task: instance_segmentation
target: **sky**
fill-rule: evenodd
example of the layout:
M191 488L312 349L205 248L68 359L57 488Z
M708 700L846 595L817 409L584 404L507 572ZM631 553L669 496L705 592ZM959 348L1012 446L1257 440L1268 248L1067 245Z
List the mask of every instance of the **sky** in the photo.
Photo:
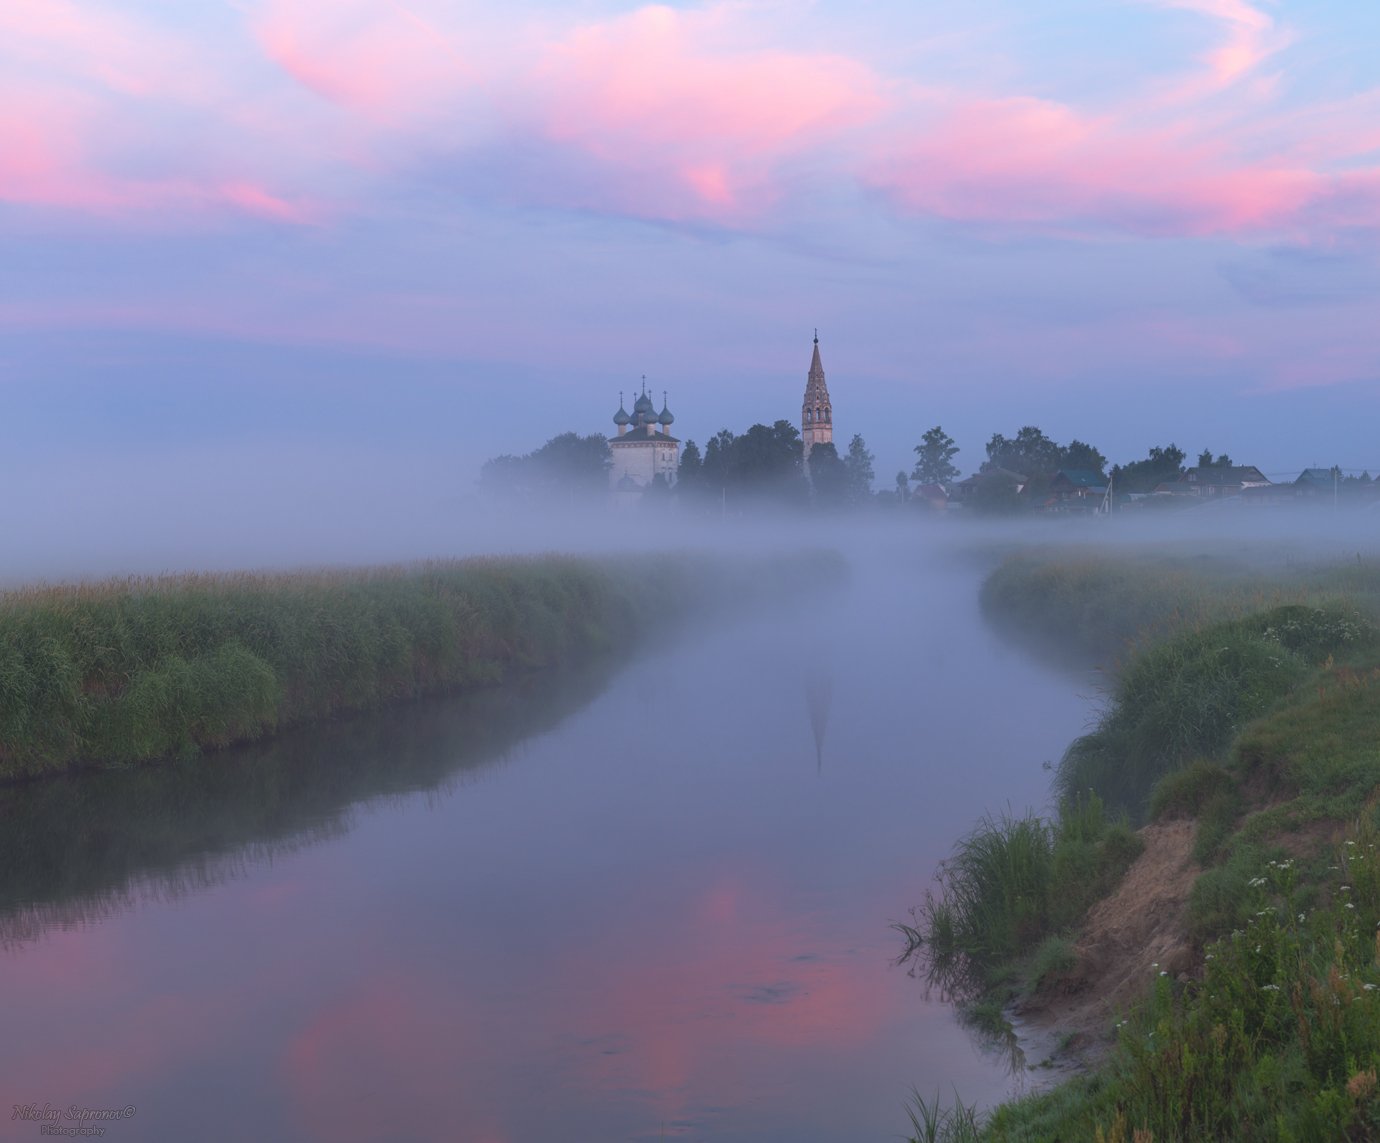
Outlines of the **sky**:
M443 504L468 496L485 457L531 450L558 432L610 432L620 391L667 391L681 439L798 416L814 331L818 333L841 445L861 432L886 486L932 424L954 436L965 473L978 467L987 438L1031 424L1128 462L1171 440L1193 454L1207 447L1286 479L1312 463L1380 473L1380 5L1334 0L981 0L963 4L754 0L664 5L396 0L4 0L0 21L0 472L21 498L80 529L132 502L196 509L249 489L244 514L377 492Z

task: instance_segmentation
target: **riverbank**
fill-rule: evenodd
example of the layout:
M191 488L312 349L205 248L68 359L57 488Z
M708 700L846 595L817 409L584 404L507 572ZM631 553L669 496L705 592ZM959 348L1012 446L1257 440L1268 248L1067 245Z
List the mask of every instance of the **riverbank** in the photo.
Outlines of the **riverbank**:
M1023 639L1067 653L1116 655L1105 709L1095 729L1072 744L1055 772L1060 808L1055 817L984 823L961 843L910 935L940 983L958 981L960 998L1047 1029L1092 1066L1087 1074L979 1117L972 1109L920 1107L917 1139L1375 1138L1380 1129L1376 1074L1380 1069L1380 869L1375 869L1380 777L1380 565L1364 560L1266 571L1196 555L1139 560L1127 555L1063 559L1053 554L1009 560L987 583L982 601L993 622ZM1078 877L1059 875L1058 847L1092 802L1137 825L1138 856L1090 895ZM1029 891L1030 848L1015 841L1041 832L1051 840L1042 897ZM975 873L965 854L1000 850L999 875ZM1018 939L1004 946L990 937L1014 924Z
M553 556L433 562L409 566L276 574L238 573L137 578L30 588L0 594L0 780L22 779L92 766L129 765L188 758L284 728L406 699L494 685L513 675L620 649L706 614L841 582L847 572L841 556L819 553L735 559L677 553L600 559Z

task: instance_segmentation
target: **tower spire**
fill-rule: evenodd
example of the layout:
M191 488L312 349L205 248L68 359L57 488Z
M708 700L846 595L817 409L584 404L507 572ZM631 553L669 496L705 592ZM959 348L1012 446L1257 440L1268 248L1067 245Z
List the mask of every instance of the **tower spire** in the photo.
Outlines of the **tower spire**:
M812 355L802 407L801 434L806 460L813 445L832 442L832 408L819 350L818 331L816 327L813 344Z

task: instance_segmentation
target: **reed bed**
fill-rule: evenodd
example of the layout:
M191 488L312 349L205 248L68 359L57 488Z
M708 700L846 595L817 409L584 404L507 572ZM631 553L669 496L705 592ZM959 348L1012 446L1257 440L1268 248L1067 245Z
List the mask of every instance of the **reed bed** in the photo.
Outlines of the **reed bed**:
M28 777L89 763L124 765L196 754L291 725L406 698L498 683L511 672L539 668L624 644L719 601L764 597L789 585L818 585L841 577L841 559L824 554L734 562L679 554L600 560L558 556L477 559L351 570L163 576L26 588L0 595L0 779Z

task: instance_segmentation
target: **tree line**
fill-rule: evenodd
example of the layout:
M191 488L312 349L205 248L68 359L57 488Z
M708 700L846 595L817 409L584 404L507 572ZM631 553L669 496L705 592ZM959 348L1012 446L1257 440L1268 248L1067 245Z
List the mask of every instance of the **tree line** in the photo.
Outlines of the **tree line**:
M739 435L725 428L709 439L702 452L692 439L683 444L675 488L658 475L644 496L649 506L674 500L694 511L711 512L762 506L845 512L871 504L900 505L928 485L951 489L961 471L955 460L961 448L938 424L923 434L912 470L897 472L895 488L873 492L875 459L861 434L855 434L843 456L832 443L814 445L807 464L799 428L784 419L770 425L754 424ZM984 457L972 476L967 502L977 511L1008 512L1042 501L1058 472L1089 473L1103 486L1109 479L1117 493L1147 493L1184 475L1189 455L1174 443L1150 448L1144 458L1110 466L1100 449L1076 439L1062 445L1035 426L1023 426L1011 437L995 432L985 446ZM607 498L611 451L604 435L568 432L552 438L531 454L495 456L480 469L480 490L485 493L523 501L560 503ZM1230 468L1235 463L1229 455L1206 449L1196 456L1197 469ZM1357 477L1330 470L1341 493L1370 488L1369 474Z
M874 458L861 435L855 435L841 457L833 443L814 445L806 463L800 430L788 421L778 420L771 425L755 424L739 435L725 428L710 438L702 452L692 439L683 443L675 488L658 474L644 494L643 504L650 508L674 499L684 508L703 513L758 507L785 507L803 510L840 511L860 507L873 498ZM480 493L509 501L563 504L572 500L591 501L607 499L612 456L607 439L599 434L583 436L570 432L556 436L534 451L523 455L506 454L488 460L480 470Z
M875 459L860 434L855 434L844 457L832 443L814 445L806 462L801 434L793 423L779 419L770 426L754 424L741 435L724 428L708 441L702 455L694 440L688 440L682 450L677 491L682 503L703 511L761 505L826 510L844 510L861 506L871 498Z
M1016 510L1023 504L1041 502L1058 472L1091 474L1103 486L1109 481L1118 493L1149 493L1162 483L1176 481L1185 474L1188 455L1174 443L1150 448L1145 458L1107 468L1107 458L1098 448L1076 439L1063 446L1035 426L1023 426L1012 438L995 432L985 446L985 458L974 473L970 501L974 509L996 511ZM904 491L909 482L951 486L961 471L954 461L960 450L954 440L938 425L926 432L914 450L918 458L911 474L897 473L898 490ZM1196 465L1199 469L1230 468L1236 463L1225 453L1214 455L1209 448L1198 455Z

